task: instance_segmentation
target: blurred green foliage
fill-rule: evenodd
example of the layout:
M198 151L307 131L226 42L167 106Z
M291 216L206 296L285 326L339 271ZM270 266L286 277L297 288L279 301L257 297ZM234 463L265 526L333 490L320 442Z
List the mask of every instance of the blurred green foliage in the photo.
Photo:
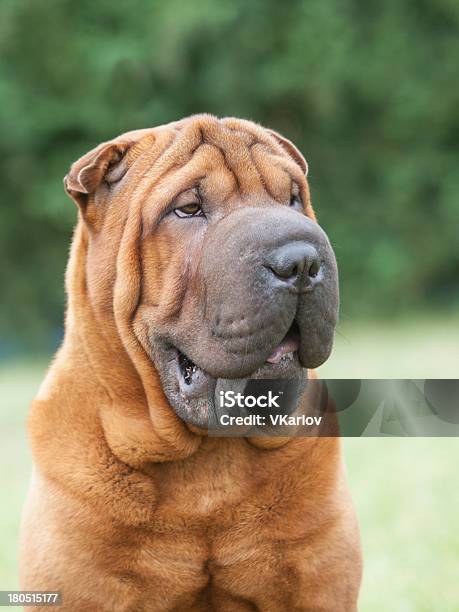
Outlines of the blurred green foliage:
M3 120L0 130L2 202L0 214L0 285L2 289L0 335L5 341L22 338L26 346L49 337L61 327L63 307L63 273L76 209L64 194L61 180L71 162L100 141L132 128L156 125L196 112L244 116L273 127L297 142L311 165L310 179L316 210L336 249L341 272L343 313L346 318L393 316L414 310L450 308L459 302L458 276L459 176L459 4L454 0L387 0L383 2L351 0L300 1L256 0L132 0L128 2L78 0L2 0L0 7L0 98Z

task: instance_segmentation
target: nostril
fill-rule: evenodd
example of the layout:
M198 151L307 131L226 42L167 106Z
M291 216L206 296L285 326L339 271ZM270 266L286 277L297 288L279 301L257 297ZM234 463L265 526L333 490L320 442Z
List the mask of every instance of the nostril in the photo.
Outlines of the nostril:
M277 277L283 280L294 281L298 277L299 273L299 266L296 264L292 264L290 265L273 265L267 266L270 271Z
M309 277L311 278L315 278L319 272L320 266L318 259L314 259L312 263L310 265L307 272Z

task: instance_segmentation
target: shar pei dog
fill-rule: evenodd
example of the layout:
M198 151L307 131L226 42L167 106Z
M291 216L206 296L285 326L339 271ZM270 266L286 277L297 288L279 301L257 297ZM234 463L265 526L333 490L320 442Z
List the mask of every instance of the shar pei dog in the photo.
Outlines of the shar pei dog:
M343 612L355 611L362 569L358 529L347 486L338 436L212 436L207 429L208 389L216 379L309 377L330 355L338 309L337 268L330 242L317 222L311 205L305 158L291 142L275 132L245 120L198 115L160 127L131 131L96 147L73 164L63 183L80 211L65 279L68 298L64 340L31 407L29 427L34 466L21 534L21 589L62 592L61 610L72 612L300 611ZM28 610L45 609L34 602Z

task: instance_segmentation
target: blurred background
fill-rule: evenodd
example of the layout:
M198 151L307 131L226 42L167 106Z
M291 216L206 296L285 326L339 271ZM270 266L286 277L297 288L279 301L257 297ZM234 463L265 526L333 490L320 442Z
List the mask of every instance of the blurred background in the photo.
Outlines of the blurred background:
M336 251L341 276L341 320L334 353L320 373L328 377L457 378L459 360L459 4L454 0L388 0L380 2L357 0L291 1L265 0L186 0L113 2L106 0L2 0L0 7L0 104L2 109L0 171L2 202L0 210L0 421L4 437L0 449L0 484L3 498L0 510L0 589L16 588L16 539L30 466L25 433L27 407L61 338L65 302L63 277L76 209L63 192L62 179L72 161L103 140L127 130L161 124L197 112L242 116L274 128L297 143L309 162L313 203ZM364 611L458 611L459 535L452 522L459 513L456 467L459 459L459 440L366 439L344 441L350 480L362 526L366 566L360 609Z

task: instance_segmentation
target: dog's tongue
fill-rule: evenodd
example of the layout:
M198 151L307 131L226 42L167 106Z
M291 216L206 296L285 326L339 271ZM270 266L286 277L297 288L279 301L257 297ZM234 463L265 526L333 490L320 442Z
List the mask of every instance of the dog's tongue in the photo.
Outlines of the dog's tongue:
M279 345L275 348L271 355L267 358L266 362L274 364L278 364L284 355L298 350L299 346L299 339L298 334L293 332L289 332Z

